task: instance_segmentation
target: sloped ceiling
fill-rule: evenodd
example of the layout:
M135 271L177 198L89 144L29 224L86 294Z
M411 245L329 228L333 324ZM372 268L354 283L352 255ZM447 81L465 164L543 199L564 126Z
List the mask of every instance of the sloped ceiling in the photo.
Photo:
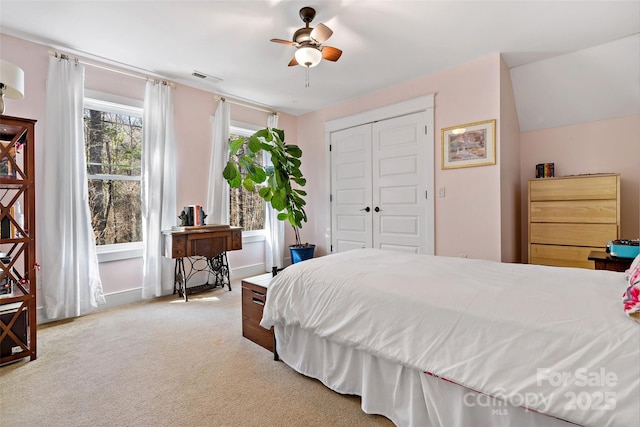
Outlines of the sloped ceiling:
M0 32L45 44L61 51L160 77L296 115L304 114L377 90L460 65L499 51L511 69L521 130L531 130L631 114L639 112L638 77L640 18L640 1L385 1L363 0L307 1L262 0L258 1L52 1L0 0ZM324 23L335 32L325 44L343 49L344 54L336 64L325 61L309 71L310 87L305 87L305 70L301 67L286 67L296 48L269 42L271 38L290 39L294 31L304 25L297 13L304 6L314 7L318 13L311 26ZM194 69L222 79L219 83L192 77Z
M640 34L635 35L582 50L512 68L511 73L521 131L528 131L626 116L640 113Z

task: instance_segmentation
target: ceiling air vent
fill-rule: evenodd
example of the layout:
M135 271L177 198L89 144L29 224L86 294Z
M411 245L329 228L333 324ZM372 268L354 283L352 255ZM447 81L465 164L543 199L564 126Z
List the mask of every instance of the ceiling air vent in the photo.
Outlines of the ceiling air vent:
M192 76L215 83L219 83L223 81L221 78L218 78L196 70L192 71Z

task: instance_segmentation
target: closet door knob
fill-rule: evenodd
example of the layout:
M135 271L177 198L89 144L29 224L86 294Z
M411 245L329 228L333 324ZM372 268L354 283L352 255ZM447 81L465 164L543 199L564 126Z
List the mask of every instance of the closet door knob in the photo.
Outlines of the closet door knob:
M370 210L370 207L366 206L368 207L366 207L362 209L359 210L361 211L370 212L371 208Z
M375 207L374 211L376 212L380 212L382 210L378 207Z

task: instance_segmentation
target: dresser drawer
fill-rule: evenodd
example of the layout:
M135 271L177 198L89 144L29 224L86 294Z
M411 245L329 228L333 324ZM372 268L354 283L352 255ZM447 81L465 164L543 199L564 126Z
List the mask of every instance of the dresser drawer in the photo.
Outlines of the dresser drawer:
M559 245L594 247L602 248L611 240L618 238L618 226L615 224L578 224L556 223L530 223L530 243L537 243Z
M544 245L532 244L530 247L530 263L535 264L554 266L576 267L581 268L594 269L594 262L587 259L590 253L595 250L602 250L602 247L598 248L574 246Z
M530 222L592 223L601 223L616 224L618 219L617 204L616 200L574 200L570 201L532 201L530 204Z
M607 176L586 176L570 178L544 179L529 181L530 185L530 201L553 200L588 200L617 199L618 195L618 177L613 175Z

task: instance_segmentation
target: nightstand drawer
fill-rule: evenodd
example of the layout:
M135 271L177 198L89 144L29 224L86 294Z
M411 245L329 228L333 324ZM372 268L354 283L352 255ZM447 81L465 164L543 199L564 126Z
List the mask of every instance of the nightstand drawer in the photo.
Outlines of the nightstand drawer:
M242 283L243 295L243 303L245 299L250 299L254 298L262 302L263 306L266 301L266 297L267 289L261 286L244 282Z
M243 286L242 291L242 313L243 319L246 318L255 319L259 322L262 318L263 310L266 298L266 292L261 293L255 290L249 289Z

